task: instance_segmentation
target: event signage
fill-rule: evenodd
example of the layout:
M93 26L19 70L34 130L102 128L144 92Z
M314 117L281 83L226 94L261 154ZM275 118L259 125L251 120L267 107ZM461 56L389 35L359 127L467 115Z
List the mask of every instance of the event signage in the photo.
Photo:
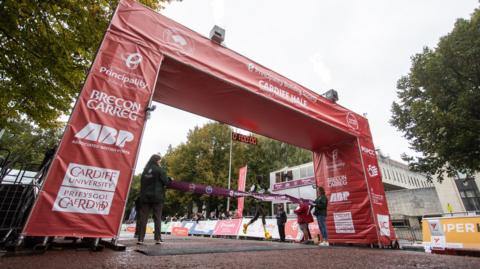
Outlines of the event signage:
M294 180L284 182L276 183L273 186L273 191L277 191L287 189L294 188L298 187L311 185L315 184L315 178L313 177L307 177L309 178L305 178Z
M116 237L118 233L137 155L145 119L144 108L148 107L151 100L159 66L162 62L163 56L148 48L112 33L109 28L106 34L73 111L57 153L53 161L42 189L24 229L24 234L38 236Z
M257 145L257 139L256 137L252 135L248 136L238 133L234 132L233 131L231 136L233 141L237 141L253 145Z
M238 191L240 192L244 192L245 190L246 179L247 173L247 166L243 166L245 167L240 168L239 172L238 185ZM238 217L243 217L244 201L245 198L243 197L238 197L237 200L237 213Z
M367 119L347 109L237 53L206 38L132 0L120 0L76 103L60 144L23 231L21 235L36 236L117 237L121 222L149 106L152 100L314 151L315 185L324 187L330 200L327 221L330 241L342 243L378 243L385 246L395 240L379 169ZM286 195L260 194L225 189L214 186L174 181L170 187L195 193L233 197L251 197L265 201L286 201L297 204L303 200ZM232 140L253 144L259 143L255 137L232 134ZM232 233L232 223L224 223L215 230L220 233Z

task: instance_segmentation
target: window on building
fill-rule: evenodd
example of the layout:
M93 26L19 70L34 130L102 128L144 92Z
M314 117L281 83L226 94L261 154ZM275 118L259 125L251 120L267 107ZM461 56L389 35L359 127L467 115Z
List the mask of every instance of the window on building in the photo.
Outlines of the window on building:
M475 178L463 178L461 179L457 177L455 181L457 187L461 197L464 206L467 211L480 211L480 192L478 187L474 179Z
M281 172L277 172L276 174L275 172L275 182L278 183L283 182L282 175L282 173Z
M307 176L307 167L304 167L300 168L300 178L306 178Z
M296 180L300 178L300 169L296 168L298 169L292 169L294 170L290 171L292 174L293 181L294 180Z
M307 176L309 177L313 177L314 175L314 169L313 165L309 165L307 168Z

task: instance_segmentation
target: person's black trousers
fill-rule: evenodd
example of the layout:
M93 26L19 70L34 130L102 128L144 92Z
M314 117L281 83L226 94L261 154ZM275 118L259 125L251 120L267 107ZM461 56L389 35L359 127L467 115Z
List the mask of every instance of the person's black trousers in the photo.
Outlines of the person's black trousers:
M285 224L278 224L277 227L278 225L278 229L280 237L280 241L283 241L281 242L285 241Z
M146 227L150 213L153 211L153 217L155 230L154 235L155 240L161 240L161 221L162 215L163 203L142 203L140 207L139 216L139 236L138 241L143 241L145 237Z

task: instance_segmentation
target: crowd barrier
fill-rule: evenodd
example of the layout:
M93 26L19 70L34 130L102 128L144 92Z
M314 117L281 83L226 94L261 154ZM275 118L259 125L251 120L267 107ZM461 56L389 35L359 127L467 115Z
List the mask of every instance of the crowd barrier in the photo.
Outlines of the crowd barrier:
M246 234L243 233L243 225L249 222L252 218L238 218L240 219L217 220L187 221L178 222L162 222L161 228L161 232L165 234L169 234L181 236L186 235L188 230L188 235L200 235L213 237L218 236L257 238L264 238L264 233L261 218L249 226ZM303 235L295 219L288 219L285 225L285 231L286 239L297 241L301 239ZM275 239L280 239L276 219L266 219L266 228L274 240ZM130 224L123 224L121 230L120 237L125 238L134 237L135 229L135 223ZM309 223L309 231L313 237L319 235L319 230L317 222ZM154 228L154 222L148 222L146 230L147 234L153 234Z

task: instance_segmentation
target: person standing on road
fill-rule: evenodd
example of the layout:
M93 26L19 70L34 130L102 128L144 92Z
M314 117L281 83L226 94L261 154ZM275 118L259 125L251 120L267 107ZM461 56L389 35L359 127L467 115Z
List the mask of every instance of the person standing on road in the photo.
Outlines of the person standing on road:
M171 180L167 175L164 169L160 166L161 156L158 154L153 154L144 169L141 178L140 199L139 222L139 235L137 244L143 245L146 231L146 227L149 215L153 211L154 226L155 228L154 237L156 244L160 244L162 242L161 237L161 223L163 204L164 204L165 190L166 186L170 184Z
M285 242L285 224L287 220L287 218L286 214L284 210L283 204L278 204L277 208L277 212L276 216L278 229L281 243L282 242Z
M303 233L303 238L300 243L308 243L309 239L311 239L310 233L309 231L308 224L314 221L311 213L310 212L310 207L308 203L309 202L302 201L299 205L299 207L294 211L297 216L297 222L299 226Z
M317 219L322 238L322 242L318 244L321 246L327 246L329 245L328 241L328 237L326 225L327 208L328 204L328 200L326 196L324 188L319 186L317 189L317 194L318 196L314 203L315 203L315 211L314 213Z

